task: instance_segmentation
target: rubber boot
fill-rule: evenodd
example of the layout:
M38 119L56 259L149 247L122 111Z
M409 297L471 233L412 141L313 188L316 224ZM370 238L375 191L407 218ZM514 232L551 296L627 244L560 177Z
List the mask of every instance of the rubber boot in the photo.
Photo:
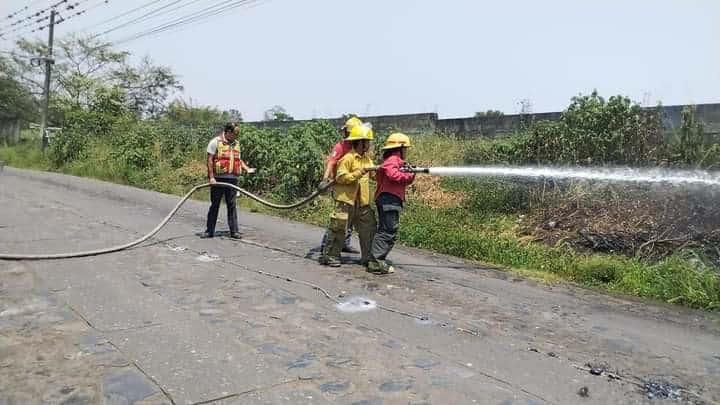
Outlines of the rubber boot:
M382 271L382 267L378 261L374 260L370 260L367 264L366 270L371 273L378 273Z

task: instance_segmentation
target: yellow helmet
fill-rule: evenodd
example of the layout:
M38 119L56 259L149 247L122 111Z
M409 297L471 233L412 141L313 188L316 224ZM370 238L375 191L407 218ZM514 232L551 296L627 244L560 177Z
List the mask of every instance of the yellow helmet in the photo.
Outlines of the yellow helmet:
M406 135L402 133L393 133L388 137L382 150L386 150L404 147L411 147L410 138Z
M359 125L362 125L362 121L358 118L354 116L346 120L342 128L343 129L351 130L355 127Z
M350 131L350 135L346 139L346 141L365 140L372 140L374 137L374 133L370 125L362 124L361 125L357 125L353 127Z

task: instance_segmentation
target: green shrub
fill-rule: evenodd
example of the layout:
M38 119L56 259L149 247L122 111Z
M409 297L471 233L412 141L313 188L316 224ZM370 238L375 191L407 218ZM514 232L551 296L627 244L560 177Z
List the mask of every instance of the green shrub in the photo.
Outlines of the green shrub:
M659 299L665 301L697 308L720 309L720 276L717 269L699 260L686 258L676 255L656 264L648 266L638 265L634 266L632 271L624 273L622 278L616 283L615 288L620 291L643 297Z
M118 122L113 130L113 135L109 141L111 148L109 156L112 160L113 164L118 165L130 172L133 171L145 171L156 162L152 147L155 143L155 139L156 135L153 127L144 123L124 122ZM165 157L172 160L172 154ZM160 150L161 157L166 151Z
M528 160L526 151L529 138L527 134L518 134L510 137L493 139L475 143L466 148L464 157L465 163L487 165L511 165L524 163Z
M573 270L573 280L590 285L605 285L613 283L621 279L624 273L625 264L620 261L610 257L598 256L591 256L584 260L578 262Z
M314 121L309 123L300 124L290 127L286 134L274 129L261 129L248 125L243 126L241 137L242 156L250 165L258 168L257 174L247 177L244 184L254 191L272 192L284 198L290 198L307 195L315 189L322 177L325 159L332 145L340 139L337 129L326 121Z
M667 146L661 128L658 111L644 109L638 104L625 97L615 96L606 100L594 92L590 95L574 97L572 102L562 114L559 121L542 121L534 123L526 134L517 135L509 138L495 140L484 145L477 145L466 152L466 162L481 164L528 164L533 163L562 165L584 163L622 165L626 164L645 165L667 159Z

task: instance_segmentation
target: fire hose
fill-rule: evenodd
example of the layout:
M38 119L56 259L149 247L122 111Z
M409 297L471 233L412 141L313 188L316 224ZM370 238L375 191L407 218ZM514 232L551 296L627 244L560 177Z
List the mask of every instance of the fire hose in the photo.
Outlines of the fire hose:
M18 254L0 253L0 260L46 260L75 258L93 256L116 252L128 249L138 245L148 240L158 233L167 224L190 197L198 190L209 187L224 187L231 188L248 197L268 207L281 210L287 210L300 207L308 203L316 198L334 185L334 181L322 183L312 194L300 200L290 204L279 204L268 201L240 187L231 184L223 183L217 183L213 185L206 183L193 187L175 206L159 224L150 232L135 240L125 244L99 249L66 253L44 254ZM427 173L429 169L406 166L402 170L420 173ZM373 171L377 169L376 167L365 168L368 171Z
M67 253L45 254L14 254L0 253L0 260L41 260L62 259L83 257L100 255L119 251L131 248L140 244L151 238L161 230L172 218L190 197L198 190L209 187L226 187L234 189L240 193L266 206L277 209L286 210L300 207L310 202L334 185L334 181L324 184L307 197L293 203L284 205L271 202L264 199L244 189L234 185L225 183L217 183L214 185L207 183L195 186L180 200L170 212L153 230L141 237L128 243L101 249L82 251Z

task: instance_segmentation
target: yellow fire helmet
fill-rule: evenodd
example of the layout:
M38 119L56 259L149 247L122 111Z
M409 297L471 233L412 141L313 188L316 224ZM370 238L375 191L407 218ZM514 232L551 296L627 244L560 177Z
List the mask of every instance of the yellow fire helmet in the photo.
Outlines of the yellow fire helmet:
M387 139L384 146L381 150L386 150L404 147L411 147L410 138L406 135L402 133L392 133Z
M346 141L365 140L373 140L374 136L374 133L370 125L362 124L353 127L350 132L350 135L346 139Z
M362 121L358 118L354 116L346 120L342 128L343 129L351 130L355 127L359 125L362 125Z

